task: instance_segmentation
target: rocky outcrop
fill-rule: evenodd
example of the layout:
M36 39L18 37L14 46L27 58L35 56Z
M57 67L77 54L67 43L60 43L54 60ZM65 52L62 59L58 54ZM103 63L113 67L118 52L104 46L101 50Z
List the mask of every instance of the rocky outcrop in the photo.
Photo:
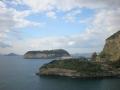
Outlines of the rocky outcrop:
M100 64L99 62L99 64L95 62L86 61L82 61L75 59L77 60L73 59L68 59L70 60L56 60L51 62L47 64L46 64L40 68L38 73L37 74L37 75L50 76L64 76L68 77L81 78L97 78L112 77L119 77L120 75L120 71L115 69L109 65L107 64Z
M66 58L70 57L70 54L66 51L62 49L57 49L55 50L51 50L37 51L28 51L25 55L24 53L24 58L29 59L50 59L61 58L65 58L66 56Z
M116 32L118 33L113 34L113 35L106 39L106 43L103 50L100 55L101 60L114 61L116 61L120 60L120 31Z

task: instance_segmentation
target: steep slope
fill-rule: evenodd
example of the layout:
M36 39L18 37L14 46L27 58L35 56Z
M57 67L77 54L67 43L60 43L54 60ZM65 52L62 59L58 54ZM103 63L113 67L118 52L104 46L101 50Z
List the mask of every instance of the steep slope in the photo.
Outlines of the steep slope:
M120 31L117 32L108 38L106 39L106 43L103 50L100 55L101 58L111 61L116 61L120 60Z

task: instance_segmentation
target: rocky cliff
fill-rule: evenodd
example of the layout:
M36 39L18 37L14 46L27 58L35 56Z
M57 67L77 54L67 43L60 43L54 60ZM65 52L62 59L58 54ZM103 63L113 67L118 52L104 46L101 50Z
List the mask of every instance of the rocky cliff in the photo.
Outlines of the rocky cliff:
M101 60L115 61L116 61L120 60L120 31L117 32L108 38L106 39L106 43L103 50L100 55Z
M24 54L24 58L29 59L52 59L66 57L70 57L70 54L66 51L62 49L58 49L54 50L50 50L38 51L28 51L28 52Z

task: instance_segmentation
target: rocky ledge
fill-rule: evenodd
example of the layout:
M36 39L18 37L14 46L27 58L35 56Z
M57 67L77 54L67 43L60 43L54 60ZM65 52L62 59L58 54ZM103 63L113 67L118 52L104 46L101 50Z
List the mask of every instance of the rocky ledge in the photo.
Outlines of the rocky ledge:
M28 51L28 52L24 54L24 58L29 59L49 59L62 58L70 58L70 54L65 50L61 49L54 49L56 50L51 50L37 51Z
M94 62L87 61L83 61L76 59L69 59L67 60L55 60L49 63L44 65L40 68L38 73L37 74L37 75L50 76L64 76L68 77L81 78L97 78L112 77L119 77L120 75L120 71L110 64L105 64Z

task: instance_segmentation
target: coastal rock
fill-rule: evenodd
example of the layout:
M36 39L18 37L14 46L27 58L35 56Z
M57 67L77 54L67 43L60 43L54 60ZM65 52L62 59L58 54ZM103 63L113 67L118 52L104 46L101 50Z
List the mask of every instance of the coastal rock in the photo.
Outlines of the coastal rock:
M111 67L111 69L108 65L104 65L93 62L87 61L82 61L75 59L71 59L67 60L55 60L47 64L46 64L40 68L38 73L37 74L37 75L50 76L63 76L67 77L82 78L97 78L112 77L118 77L120 74L119 75L118 71L114 70L115 69Z
M108 38L106 39L106 43L103 50L100 55L101 60L115 61L120 60L120 31L117 32Z
M50 59L63 58L70 58L70 54L66 51L62 49L58 49L54 50L50 50L38 51L28 51L28 52L24 54L24 58L29 59Z

